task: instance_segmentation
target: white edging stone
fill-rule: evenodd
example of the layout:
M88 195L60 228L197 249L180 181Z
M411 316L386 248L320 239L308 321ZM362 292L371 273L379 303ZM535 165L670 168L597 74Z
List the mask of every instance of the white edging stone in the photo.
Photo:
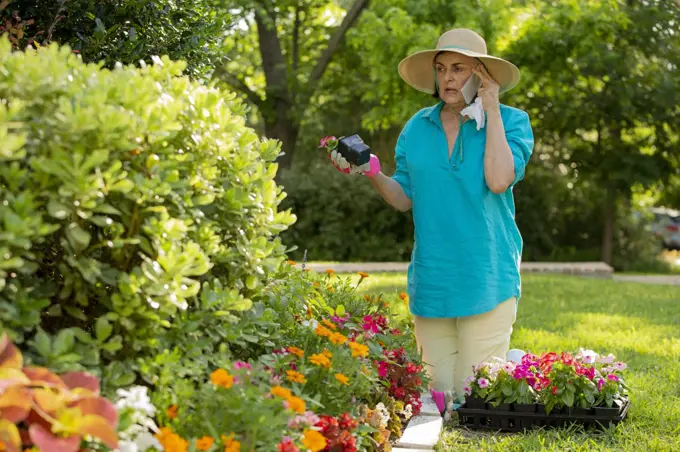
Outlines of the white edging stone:
M443 427L443 418L439 415L434 416L430 415L419 415L410 420L402 436L396 444L396 448L402 448L411 450L415 449L422 450L433 450L434 446L438 443Z

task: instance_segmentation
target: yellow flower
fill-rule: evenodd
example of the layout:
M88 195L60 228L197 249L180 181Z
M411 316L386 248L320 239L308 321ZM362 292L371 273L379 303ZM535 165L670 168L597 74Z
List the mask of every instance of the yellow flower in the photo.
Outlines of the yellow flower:
M196 440L196 448L201 451L208 451L214 443L214 438L213 438L209 436L205 436Z
M373 301L371 295L366 294L365 296L364 294L364 297L365 301L369 302L369 303Z
M178 406L176 405L172 405L168 407L166 411L166 414L171 421L177 417Z
M335 376L336 380L342 384L349 386L349 378L343 374L341 373L336 373Z
M329 337L332 333L329 329L320 324L316 326L315 333L315 334L322 337Z
M313 452L318 452L322 450L326 447L327 443L325 438L322 434L317 431L313 430L305 430L303 434L303 438L302 442L305 447Z
M298 413L299 414L303 414L306 410L306 406L304 401L300 398L295 396L291 396L286 400L288 404L288 408Z
M332 293L336 292L335 291L335 288L333 286L329 285L328 284L327 289L328 291Z
M348 338L340 333L336 332L334 332L329 336L329 340L334 344L339 345L341 345L347 342Z
M328 269L324 271L331 277L333 277L335 274L336 273L335 270L331 269Z
M337 325L334 324L334 323L327 319L323 319L322 322L325 326L332 330L336 330L337 329Z
M223 387L229 389L233 385L234 377L229 374L226 370L222 369L218 369L211 373L210 378L211 381L214 385Z
M287 375L287 379L290 381L302 384L306 383L306 377L302 374L296 371L292 370L288 370L286 371Z
M370 277L368 276L370 275L364 272L358 272L359 276L363 279Z
M287 399L293 396L292 395L291 391L287 389L280 386L275 386L271 388L270 392L272 395L286 399Z
M361 372L365 375L370 375L370 372L368 368L364 365L362 365Z
M308 359L311 363L321 367L328 368L326 369L330 368L330 362L329 357L324 354L314 354Z
M304 354L304 351L297 347L291 346L286 350L290 353L302 358Z
M221 435L221 439L224 444L224 452L240 452L241 445L239 441L233 439L235 435L233 433L228 436L224 435Z
M331 357L332 359L332 353L326 349L325 348L322 352L322 354L326 356L326 357L330 359Z
M165 427L162 427L157 434L154 435L156 439L160 442L166 452L186 452L188 448L188 442L175 433L169 428Z
M354 342L350 342L349 344L350 350L351 348L352 357L366 357L368 354L369 350L367 346L365 345Z

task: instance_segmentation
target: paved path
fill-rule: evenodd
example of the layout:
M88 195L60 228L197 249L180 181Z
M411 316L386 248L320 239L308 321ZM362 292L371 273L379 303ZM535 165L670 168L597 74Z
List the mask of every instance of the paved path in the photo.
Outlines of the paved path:
M614 274L613 268L602 262L571 262L567 263L553 262L523 262L520 269L524 273L548 273L567 274L591 277L611 278L615 281L665 285L680 285L680 275L638 275ZM312 262L306 264L306 267L314 271L322 272L329 268L339 273L348 273L365 272L370 274L375 273L381 273L406 272L408 268L408 262L378 262L322 263Z
M522 272L529 273L556 273L607 277L611 277L613 270L610 266L602 262L574 262L564 263L542 262L523 262L521 265ZM312 262L305 265L313 271L323 271L327 269L332 269L339 273L353 273L361 271L368 273L399 272L406 272L408 267L408 262L373 262L341 263L318 263Z

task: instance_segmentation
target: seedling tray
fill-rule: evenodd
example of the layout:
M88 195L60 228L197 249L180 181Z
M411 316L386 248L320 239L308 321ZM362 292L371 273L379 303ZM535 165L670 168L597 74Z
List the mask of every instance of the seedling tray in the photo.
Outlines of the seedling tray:
M475 430L488 430L510 432L519 432L535 428L560 428L573 423L580 424L587 428L606 429L623 421L627 416L630 403L625 401L618 412L614 410L603 410L611 413L600 413L600 410L591 410L584 414L566 411L548 414L537 412L525 412L515 411L512 406L507 410L500 410L496 408L474 409L463 406L457 410L460 426Z

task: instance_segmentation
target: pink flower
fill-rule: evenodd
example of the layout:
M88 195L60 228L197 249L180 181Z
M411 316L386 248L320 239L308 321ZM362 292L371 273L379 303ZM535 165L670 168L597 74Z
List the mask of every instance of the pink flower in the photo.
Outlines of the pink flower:
M507 362L503 367L503 370L508 374L512 374L515 369L516 365L515 364L511 362Z
M328 146L328 142L332 140L334 141L338 139L334 136L324 136L320 141L319 148L323 148Z
M239 369L245 368L249 370L252 370L252 368L250 364L242 361L235 361L233 365L234 369L238 370Z
M389 369L389 365L386 361L381 361L378 365L378 373L380 377L386 377Z
M604 357L602 357L599 359L599 363L606 364L613 364L615 360L615 356L614 355L610 353L608 356Z
M484 378L480 378L477 382L479 386L479 387L483 389L488 387L489 386L489 382L488 379Z
M619 381L619 377L613 374L609 374L608 376L607 374L607 379L610 381L618 382Z
M604 379L600 378L599 378L597 382L597 386L599 391L601 391L605 384L606 383Z
M467 384L473 383L476 379L474 375L470 375L465 381L466 385Z
M614 369L618 371L623 371L627 369L627 364L622 362L616 362L613 366Z
M472 394L472 391L470 387L468 386L466 386L463 388L465 395L469 395L468 396Z

